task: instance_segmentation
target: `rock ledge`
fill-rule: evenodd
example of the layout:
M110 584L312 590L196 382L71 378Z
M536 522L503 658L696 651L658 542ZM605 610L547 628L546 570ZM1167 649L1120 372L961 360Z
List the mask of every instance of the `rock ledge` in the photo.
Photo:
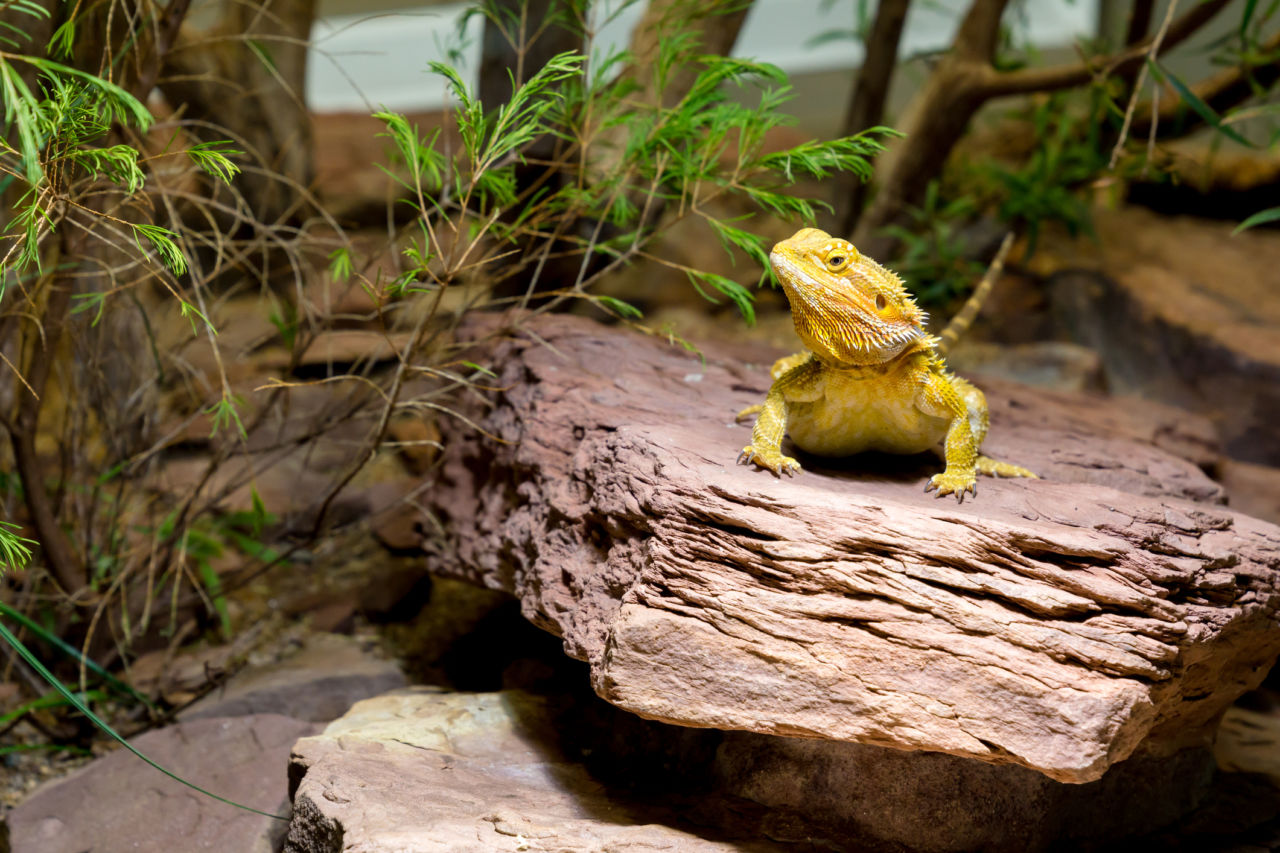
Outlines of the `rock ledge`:
M451 458L428 506L456 539L433 557L433 570L515 593L532 621L564 638L566 652L589 662L596 692L621 708L665 722L942 752L1032 768L1060 781L1089 782L1137 750L1162 755L1204 740L1226 705L1259 681L1280 650L1280 528L1221 507L1222 490L1194 464L1212 456L1204 424L1176 409L986 383L993 423L987 451L1042 473L1043 481L981 481L977 499L960 505L924 494L920 487L939 464L931 459L807 460L803 476L783 480L733 464L749 430L732 422L732 412L763 397L771 352L749 366L708 345L705 362L664 342L573 317L543 317L501 340L492 356L502 390L482 423L493 439L461 429L450 438Z

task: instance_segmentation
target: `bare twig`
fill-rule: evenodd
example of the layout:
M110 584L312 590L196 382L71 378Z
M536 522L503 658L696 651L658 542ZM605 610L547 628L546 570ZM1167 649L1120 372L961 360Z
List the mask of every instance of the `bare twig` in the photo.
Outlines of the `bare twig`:
M1140 70L1126 109L1122 127L1112 151L1108 166L1109 171L1114 169L1126 142L1139 96L1146 82L1150 63L1158 54L1162 42L1167 32L1177 5L1177 0L1170 0L1167 10L1157 35L1151 42L1144 62Z

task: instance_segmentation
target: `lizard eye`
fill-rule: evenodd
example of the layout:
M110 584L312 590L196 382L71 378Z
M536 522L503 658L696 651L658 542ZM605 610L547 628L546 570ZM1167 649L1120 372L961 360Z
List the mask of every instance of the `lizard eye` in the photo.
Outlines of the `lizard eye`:
M878 311L883 311L887 305L887 299L881 294L877 294L875 297L875 306Z
M838 246L833 247L832 253L826 259L826 265L831 272L839 273L848 267L857 258L857 252L850 246Z

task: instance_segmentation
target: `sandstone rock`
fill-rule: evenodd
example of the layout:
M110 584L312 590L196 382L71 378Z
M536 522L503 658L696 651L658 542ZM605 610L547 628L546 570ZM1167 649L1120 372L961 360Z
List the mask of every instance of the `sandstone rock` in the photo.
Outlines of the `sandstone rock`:
M1225 713L1215 741L1214 750L1219 766L1228 771L1254 773L1266 776L1276 788L1280 788L1280 707L1263 711L1234 706Z
M1131 838L1131 849L1143 849L1136 837L1157 830L1177 837L1175 818L1201 804L1215 805L1213 816L1189 824L1220 838L1274 816L1275 807L1222 807L1236 777L1213 779L1212 756L1203 747L1165 758L1135 757L1112 768L1101 780L1079 785L1058 782L1032 770L933 753L910 752L848 743L672 727L635 718L588 695L541 697L517 689L493 693L449 693L417 687L361 702L319 735L298 741L291 771L294 810L286 850L379 853L404 850L495 851L699 850L882 851L1022 853L1045 849L1091 850Z
M242 670L217 689L182 711L178 718L188 721L211 717L231 717L244 715L277 714L308 721L327 722L338 718L357 701L403 686L406 680L394 662L377 657L362 648L358 641L346 636L333 634L317 634L309 637L302 649L278 663Z
M295 746L290 769L293 813L284 850L288 853L382 852L439 850L454 853L498 853L502 851L690 851L765 851L782 849L766 841L723 841L706 838L665 809L619 800L575 762L559 754L552 717L542 699L516 691L488 694L447 694L426 687L394 693L361 702L318 735L300 740Z
M74 774L41 787L8 815L12 853L83 853L87 851L153 853L197 851L268 853L276 847L285 823L237 809L198 794L163 775L122 749L93 762ZM287 804L286 770L290 747L300 737L317 732L316 725L275 714L227 718L207 718L145 733L131 741L137 748L167 768L206 789L267 812L284 815Z
M833 847L844 850L891 849L927 853L982 850L1015 853L1047 849L1091 849L1091 844L1141 836L1173 823L1205 800L1213 777L1213 761L1208 749L1191 749L1166 758L1138 757L1119 763L1097 781L1076 785L1058 782L1023 767L994 765L939 753L906 752L857 744L764 736L737 732L728 734L716 753L715 769L719 790L769 807L765 828L790 818L802 831L831 839Z
M1280 467L1257 465L1224 458L1219 468L1219 477L1229 497L1230 506L1242 512L1280 525Z
M1031 768L1055 779L1085 783L1139 750L1159 755L1205 740L1230 700L1258 683L1280 649L1280 528L1220 507L1223 492L1188 458L1205 451L1186 415L1155 407L1114 407L1102 399L985 382L993 408L989 452L1042 473L1043 481L982 481L976 501L937 500L920 489L938 463L913 459L806 460L807 471L792 481L733 464L750 431L732 422L732 413L764 396L770 352L755 367L720 359L714 346L704 346L705 362L662 341L568 317L542 317L527 336L511 334L489 361L500 371L501 392L482 425L502 443L462 430L449 437L445 479L423 497L455 539L433 558L434 570L514 592L531 621L563 637L566 652L589 662L597 693L624 709L666 722L941 752Z
M321 367L328 365L338 365L336 372L343 372L349 364L394 359L412 340L411 332L399 332L385 333L377 331L353 329L340 329L320 332L303 354L299 363L304 366ZM283 369L290 364L291 354L280 348L263 354L257 361L259 368L268 371Z
M1106 388L1101 360L1097 352L1086 347L1065 342L1039 342L1008 345L962 340L948 356L948 364L959 374L977 379L996 378L1065 391L1101 391Z
M1265 228L1232 236L1232 223L1157 216L1134 207L1118 212L1097 212L1101 249L1079 243L1049 249L1059 270L1048 279L1055 317L1070 338L1101 353L1109 387L1117 392L1138 393L1210 416L1221 433L1228 455L1256 464L1280 465L1280 431L1274 427L1280 408L1280 302L1273 297L1276 271L1280 266L1280 235Z

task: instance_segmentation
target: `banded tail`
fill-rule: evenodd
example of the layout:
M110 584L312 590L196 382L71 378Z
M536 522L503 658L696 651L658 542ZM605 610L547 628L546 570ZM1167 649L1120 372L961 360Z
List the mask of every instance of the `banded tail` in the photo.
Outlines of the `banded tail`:
M963 307L950 321L946 327L938 336L938 342L935 346L936 353L943 356L949 349L970 326L980 311L993 286L996 279L1003 270L1005 260L1014 240L1014 232L1009 232L1005 237L993 260L976 288Z

